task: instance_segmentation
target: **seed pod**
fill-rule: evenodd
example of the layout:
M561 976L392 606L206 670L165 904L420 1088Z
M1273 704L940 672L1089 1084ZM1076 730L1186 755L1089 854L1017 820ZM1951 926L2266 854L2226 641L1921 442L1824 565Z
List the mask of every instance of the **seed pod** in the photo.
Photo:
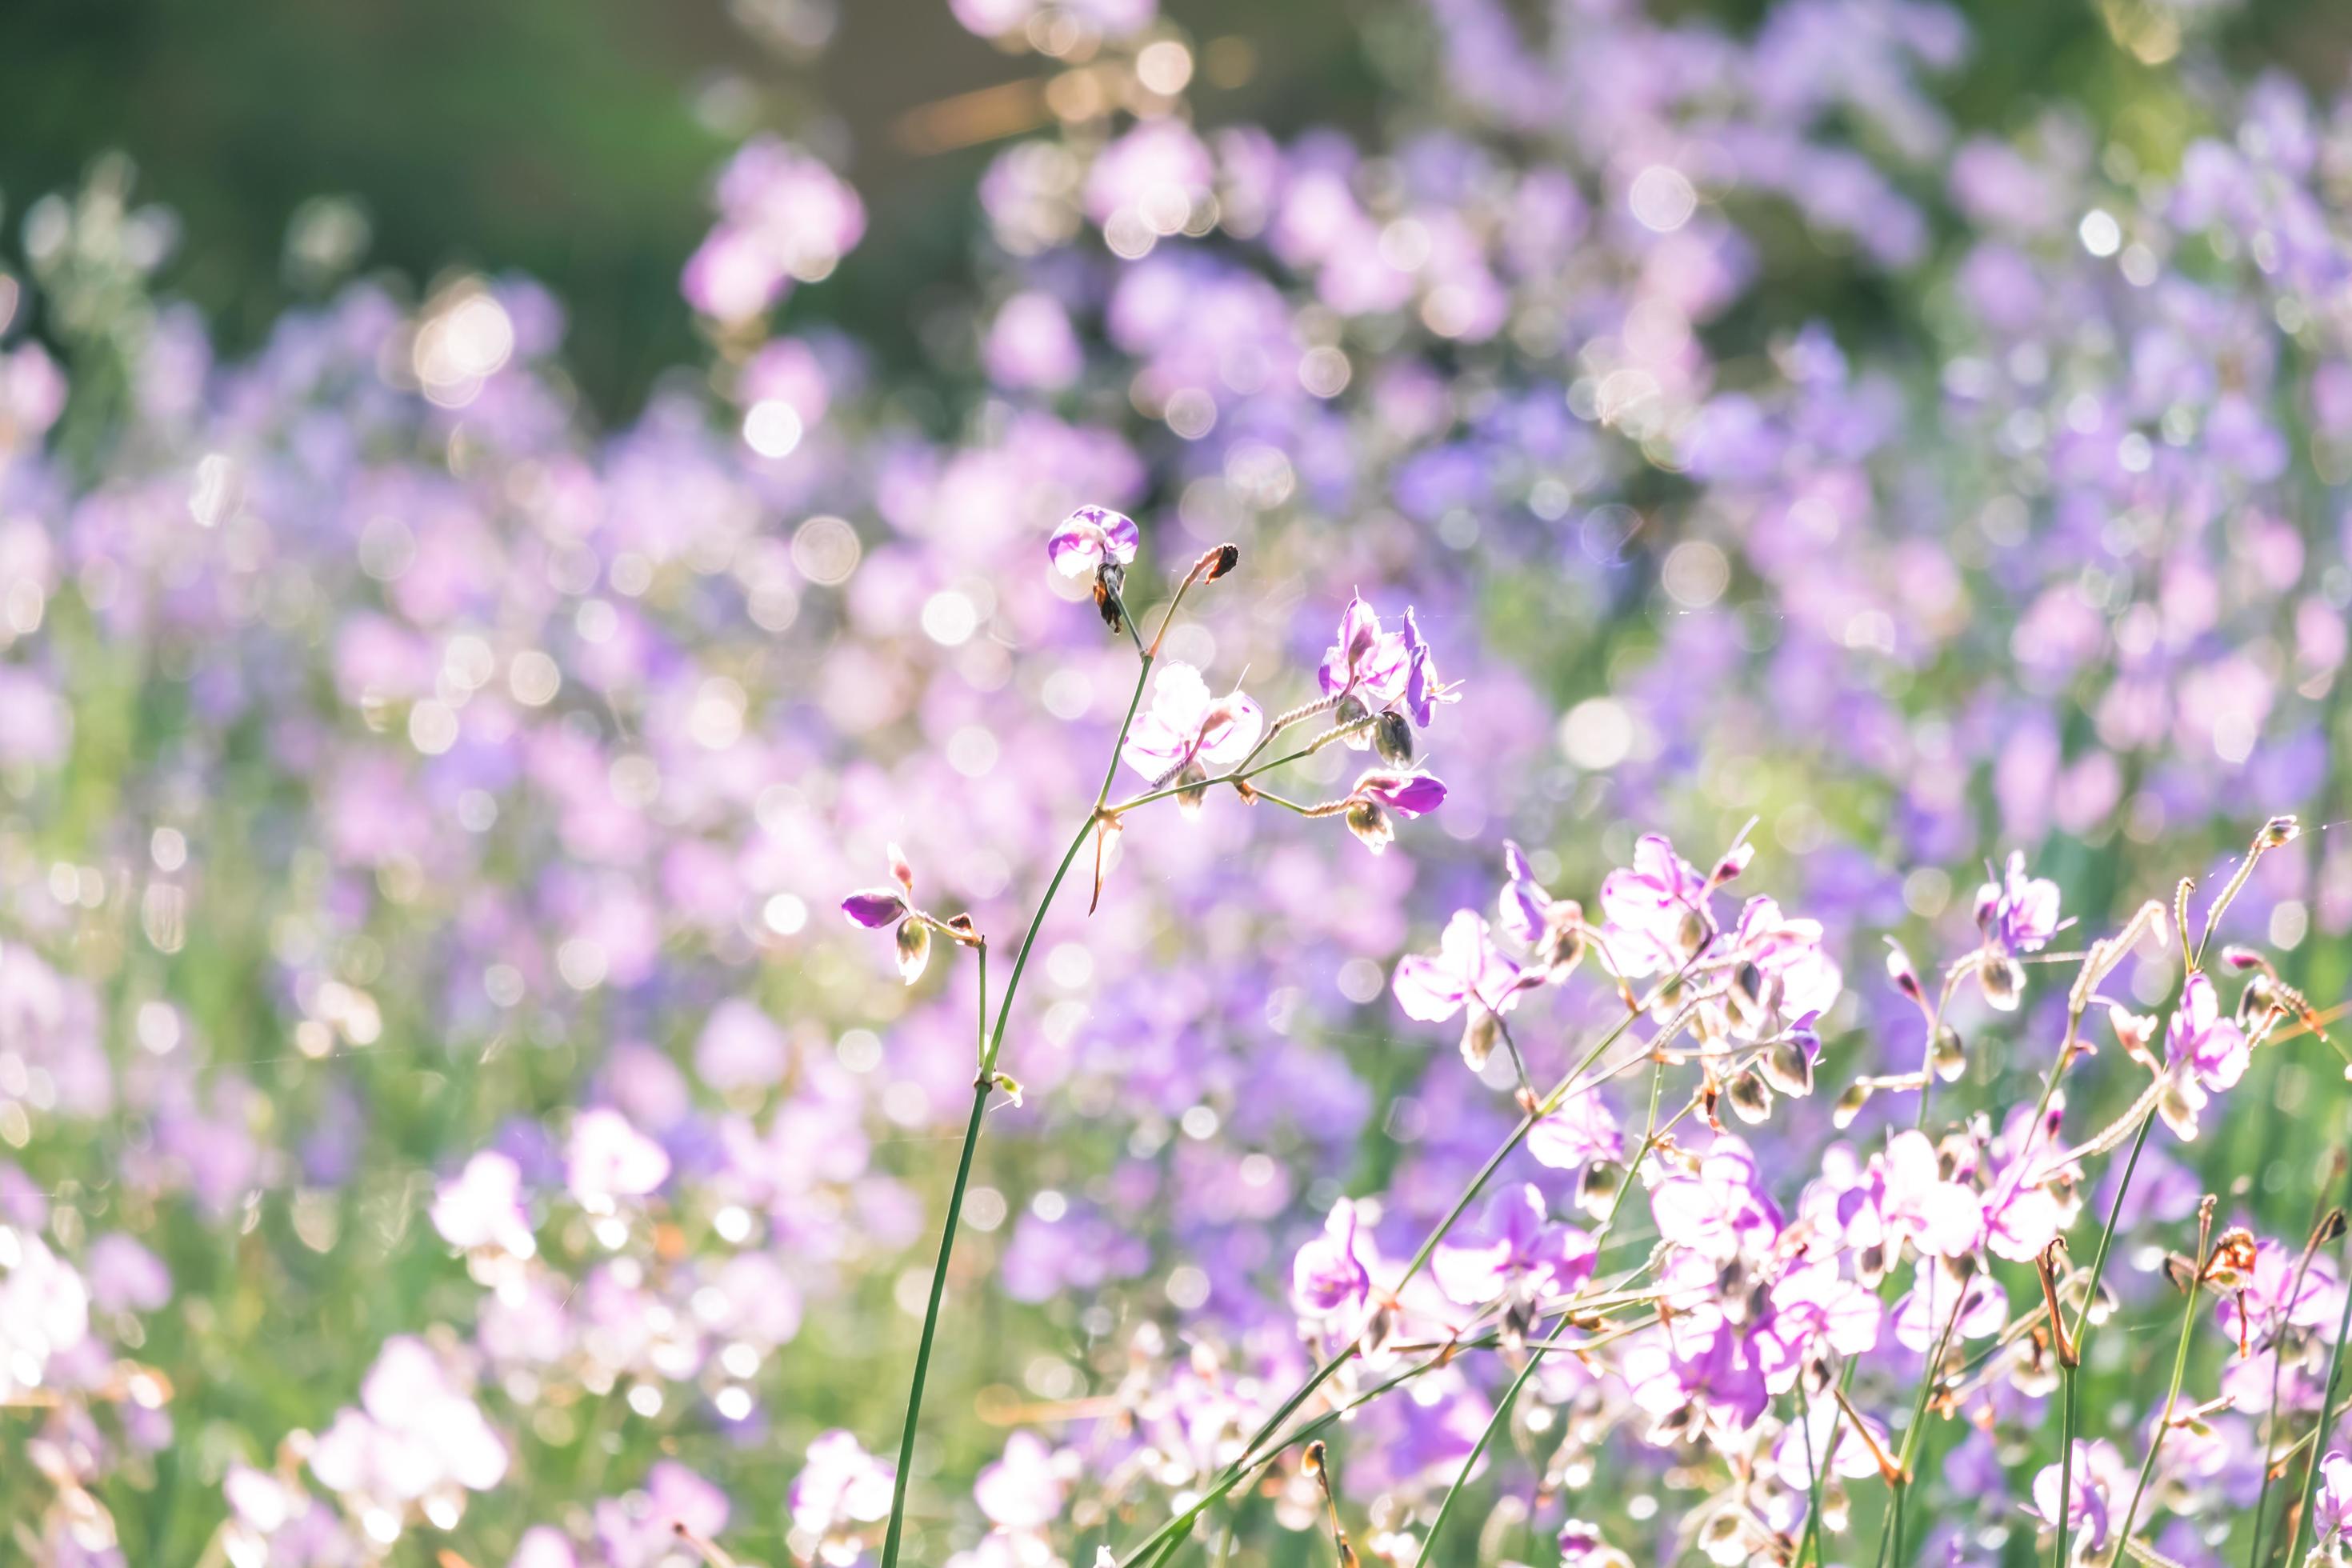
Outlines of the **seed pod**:
M1931 1061L1934 1072L1939 1080L1947 1082L1956 1081L1966 1072L1967 1059L1962 1040L1957 1029L1948 1024L1937 1027L1931 1052Z
M1395 833L1388 812L1376 802L1367 799L1357 799L1349 803L1345 817L1348 827L1374 854L1381 853L1393 840Z
M1465 1063L1474 1073L1483 1072L1500 1037L1500 1026L1494 1015L1478 1008L1465 1025L1461 1042L1461 1051Z
M1614 1204L1625 1179L1624 1168L1610 1163L1595 1162L1586 1167L1580 1178L1576 1201L1579 1207L1597 1218L1606 1215Z
M1707 937L1706 921L1696 910L1688 910L1684 913L1678 926L1677 936L1681 950L1685 955L1696 952Z
M1402 767L1411 764L1414 752L1411 727L1403 714L1391 709L1382 710L1374 722L1374 745L1381 758L1392 766Z
M1751 1068L1736 1076L1727 1086L1727 1098L1735 1114L1742 1121L1751 1125L1759 1124L1769 1118L1772 1100L1771 1092L1761 1076Z
M1805 1049L1795 1040L1781 1040L1767 1050L1759 1065L1763 1077L1772 1089L1793 1099L1809 1096L1813 1084L1812 1063Z
M2024 968L2012 957L2001 954L1988 956L1977 970L1979 984L1987 1002L1998 1011L2015 1011L2019 1006L2025 983Z
M930 951L930 932L928 924L919 919L909 918L901 921L896 931L896 947L898 965L904 983L910 986L918 981L927 966Z

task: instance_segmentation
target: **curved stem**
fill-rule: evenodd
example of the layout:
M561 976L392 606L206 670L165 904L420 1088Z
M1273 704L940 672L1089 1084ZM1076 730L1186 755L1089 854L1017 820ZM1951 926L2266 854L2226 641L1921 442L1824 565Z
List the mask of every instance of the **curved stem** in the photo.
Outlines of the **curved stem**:
M912 1457L946 1282L977 1147L1010 1016L1027 962L1045 921L1079 852L1097 828L1125 742L1139 710L1153 660L1138 638L1139 667L1136 686L1118 731L1095 805L1070 842L1024 933L992 1027L988 1027L984 942L980 948L980 1037L973 1098L944 1221L913 1371L880 1568L897 1568L902 1539ZM1133 625L1120 604L1121 618Z

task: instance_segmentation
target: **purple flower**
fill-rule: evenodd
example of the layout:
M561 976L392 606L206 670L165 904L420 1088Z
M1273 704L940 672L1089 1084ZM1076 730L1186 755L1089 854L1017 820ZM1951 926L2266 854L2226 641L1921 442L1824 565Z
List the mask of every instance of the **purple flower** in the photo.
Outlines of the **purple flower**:
M2352 1539L2352 1462L2341 1451L2330 1450L2321 1461L2319 1480L2313 1502L2315 1548Z
M1528 1131L1527 1150L1539 1163L1553 1169L1576 1170L1597 1161L1618 1163L1624 1159L1623 1137L1617 1121L1601 1098L1588 1088L1568 1096L1556 1110L1538 1121Z
M2186 1142L2198 1136L2200 1114L2212 1094L2231 1088L2242 1078L2251 1061L2252 1045L2235 1022L2221 1016L2218 994L2210 978L2200 971L2187 977L2180 1002L2167 1029L2164 1088L2158 1098L2158 1110L2173 1131Z
M897 889L882 888L861 889L845 899L842 907L850 922L873 930L896 922L895 942L896 960L904 984L913 985L926 969L930 951L932 919L913 906L913 878L910 865L898 843L887 845L887 855Z
M1075 510L1052 531L1047 542L1050 562L1065 577L1078 578L1094 574L1105 566L1123 567L1133 561L1140 542L1138 524L1125 515L1099 506L1087 505Z
M1446 797L1445 786L1434 777L1421 773L1402 773L1376 770L1361 773L1345 804L1344 818L1350 831L1375 854L1384 851L1394 837L1391 813L1412 818L1435 809Z
M1439 951L1435 955L1409 954L1400 960L1392 975L1391 993L1408 1016L1423 1022L1444 1022L1468 1006L1462 1046L1475 1071L1482 1068L1492 1046L1496 1016L1515 1006L1519 992L1541 982L1501 953L1493 943L1486 922L1473 910L1458 910L1443 933Z
M584 1110L575 1118L566 1156L566 1180L571 1192L586 1206L609 1210L614 1198L644 1195L656 1190L669 1175L670 1160L661 1145L636 1131L619 1111L604 1108Z
M1237 689L1223 698L1213 697L1198 670L1186 663L1170 662L1153 679L1151 706L1135 720L1121 754L1129 766L1157 784L1195 772L1204 780L1211 772L1225 772L1244 762L1256 745L1265 720L1257 704Z
M1007 1530L1037 1532L1055 1521L1061 1515L1070 1468L1064 1458L1034 1434L1024 1431L1012 1435L999 1461L982 1469L973 1492L982 1513L994 1524Z
M793 1525L824 1542L838 1542L854 1533L856 1526L878 1522L890 1515L896 1468L866 1453L854 1436L836 1428L822 1434L808 1446L805 1464L788 1493L788 1510Z
M1334 700L1352 696L1361 700L1368 710L1381 709L1405 698L1412 658L1404 636L1383 631L1378 614L1360 595L1352 598L1344 611L1334 645L1327 651L1318 674L1325 696Z
M1753 1156L1742 1141L1718 1134L1694 1169L1676 1169L1658 1183L1649 1194L1654 1221L1661 1237L1721 1264L1748 1252L1759 1253L1779 1235L1781 1222L1778 1209L1763 1191Z
M1975 918L1989 944L2001 954L2037 952L2060 930L2060 891L2054 880L2027 878L2023 852L2012 851L2002 879L1983 884L1978 895Z
M1716 929L1707 882L1696 868L1675 854L1670 839L1653 833L1638 839L1632 867L1614 869L1603 880L1599 900L1611 927L1610 952L1629 974L1640 975L1675 969L1697 950Z
M2072 1450L2071 1486L2065 1506L2065 1523L2075 1532L2079 1552L2095 1553L2106 1545L2115 1489L2131 1479L2113 1445L2102 1440L2076 1440ZM2032 1510L2048 1528L2059 1525L2062 1466L2052 1463L2038 1473L2032 1487Z
M1427 773L1402 773L1376 770L1363 773L1357 781L1350 798L1370 800L1410 818L1422 816L1439 807L1446 797L1445 784Z
M512 1160L501 1153L486 1150L472 1156L460 1175L442 1184L431 1209L432 1223L446 1241L461 1249L499 1248L520 1258L530 1257L535 1249L531 1228L523 1209L520 1170Z
M1517 1302L1535 1302L1547 1292L1570 1293L1592 1275L1596 1249L1591 1238L1574 1226L1550 1225L1542 1194L1533 1184L1524 1184L1517 1192L1498 1194L1490 1203L1481 1224L1458 1241L1441 1245L1431 1258L1433 1276L1447 1297L1465 1306L1482 1306L1507 1296Z
M853 892L843 900L843 912L854 923L870 929L877 929L892 924L907 914L908 907L904 898L895 890L885 889L870 889Z
M1359 1312L1369 1298L1371 1281L1363 1258L1358 1253L1358 1220L1355 1202L1344 1197L1333 1205L1321 1236L1301 1247L1293 1262L1292 1304L1302 1317L1322 1320Z
M1877 1179L1877 1201L1890 1250L1906 1240L1930 1257L1957 1257L1973 1250L1984 1237L1983 1207L1976 1193L1967 1184L1943 1179L1935 1146L1924 1133L1907 1129L1893 1137L1885 1153L1873 1162Z
M1403 643L1408 663L1404 699L1406 710L1417 726L1427 729L1433 719L1435 706L1459 700L1459 692L1444 684L1436 675L1430 649L1420 635L1413 609L1409 605L1404 614Z

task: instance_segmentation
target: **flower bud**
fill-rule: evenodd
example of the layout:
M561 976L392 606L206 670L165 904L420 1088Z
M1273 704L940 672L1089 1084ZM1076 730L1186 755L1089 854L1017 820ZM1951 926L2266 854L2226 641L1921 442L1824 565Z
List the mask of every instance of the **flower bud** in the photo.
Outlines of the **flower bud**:
M919 919L909 918L901 921L896 931L897 963L905 984L912 985L919 980L927 966L930 951L930 931L928 924Z
M1309 1477L1320 1477L1324 1468L1327 1451L1324 1440L1317 1439L1307 1446L1302 1458L1302 1471Z
M1240 556L1238 546L1230 542L1218 545L1212 553L1213 558L1202 578L1203 582L1213 582L1234 571L1237 566Z
M2295 816L2288 815L2272 818L2263 826L2258 841L2263 848L2267 849L2280 847L2299 837L2299 826Z
M1374 744L1380 757L1392 766L1402 767L1410 764L1413 756L1413 744L1410 726L1404 715L1391 708L1382 711L1374 721Z
M910 863L899 846L893 841L887 846L887 854L892 876L911 900L913 893L913 877Z
M1889 978L1902 994L1916 1002L1922 1000L1923 991L1909 955L1901 946L1890 941L1886 964Z
M1941 1025L1937 1030L1930 1053L1932 1068L1939 1080L1947 1082L1956 1081L1965 1073L1967 1062L1963 1043L1958 1030L1948 1025Z
M1835 1128L1843 1130L1850 1126L1866 1104L1872 1092L1867 1085L1856 1083L1843 1092L1833 1106L1832 1120Z
M1728 1083L1727 1097L1735 1114L1742 1121L1751 1125L1759 1124L1769 1119L1771 1109L1771 1092L1761 1076L1751 1068L1737 1076Z
M1717 863L1709 879L1709 886L1720 886L1735 879L1741 875L1752 860L1755 852L1753 845L1743 841L1726 853Z
M1802 1098L1809 1095L1813 1084L1812 1062L1804 1048L1794 1040L1780 1040L1767 1050L1759 1065L1763 1078L1771 1088L1790 1098Z
M2024 968L2015 959L2005 954L1989 955L1979 965L1978 979L1986 1001L1997 1010L2006 1012L2014 1011L2019 1007L2025 983Z
M1382 852L1395 837L1392 824L1388 812L1374 801L1360 798L1349 802L1345 816L1347 826L1367 847L1376 854Z

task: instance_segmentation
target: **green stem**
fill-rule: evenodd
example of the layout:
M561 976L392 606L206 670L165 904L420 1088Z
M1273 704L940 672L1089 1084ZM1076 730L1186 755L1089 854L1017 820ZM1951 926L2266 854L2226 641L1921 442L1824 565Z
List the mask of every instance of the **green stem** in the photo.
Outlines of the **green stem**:
M2212 1262L2210 1256L2197 1259L2197 1276L2189 1282L2171 1377L2158 1423L2136 1480L2123 1521L2113 1562L2120 1564L2130 1542L2141 1500L2155 1468L2167 1434L2170 1430L2172 1412L2179 1395L2205 1273Z
M2352 1289L2347 1289L2345 1306L2331 1354L2326 1380L2323 1387L2322 1409L2305 1468L2300 1508L2289 1524L2286 1556L2291 1563L2303 1522L2311 1513L2319 1467L2336 1416L2334 1398L2342 1366L2347 1334L2352 1334ZM2352 1279L2352 1240L2347 1240L2346 1250L2346 1276Z
M1120 754L1143 696L1153 659L1137 638L1139 664L1138 679L1093 809L1074 836L1026 928L991 1029L987 1026L985 942L980 946L980 1020L982 1030L973 1098L947 1209L912 1375L880 1568L897 1568L903 1534L907 1498L922 1402L947 1279L974 1158L1011 1012L1028 961L1044 922L1077 856L1097 828L1119 763ZM1132 624L1121 603L1121 618Z
M1536 1110L1524 1114L1508 1140L1489 1158L1423 1244L1394 1288L1399 1290L1420 1272L1436 1248L1501 1164L1518 1148L1537 1123L1564 1103L1586 1069L1621 1038L1647 1008L1648 1000L1629 1011L1587 1051ZM1324 1363L1250 1438L1240 1454L1199 1500L1161 1526L1153 1535L1118 1561L1117 1568L1134 1568L1174 1532L1229 1492L1260 1461L1257 1453L1291 1415L1358 1352L1360 1342L1352 1342ZM1678 983L1699 955L1695 955L1660 984L1652 1000L1667 985ZM1328 1416L1291 1435L1285 1447L1328 1422ZM1398 1383L1438 1363L1434 1362L1402 1373Z
M2056 1547L2053 1568L2065 1568L2068 1560L2071 1532L2072 1452L2075 1435L2078 1367L2062 1363L2061 1373L2063 1387L2062 1398L2062 1457Z
M2283 1467L2284 1460L2271 1460L2266 1450L2275 1439L2280 1411L2279 1395L2284 1360L2280 1342L2290 1324L2287 1319L2294 1303L2300 1300L2307 1269L2317 1250L2315 1234L2313 1245L2306 1247L2285 1300L2287 1307L2273 1337L2273 1373L2267 1406L2273 1429L2264 1434L2265 1460L2253 1521L2247 1568L2256 1568L2261 1559L2261 1545L2266 1524L2267 1501L2272 1484L2274 1466Z
M1413 1568L1424 1568L1437 1537L1481 1457L1509 1414L1525 1384L1571 1322L1574 1313L1564 1310L1552 1331L1511 1383L1450 1486L1424 1536ZM1646 1131L1607 1216L1593 1238L1596 1258L1601 1242L1609 1235L1634 1184L1640 1165L1648 1156L1657 1134L1657 1121L1664 1075L1663 1060L1654 1065Z

